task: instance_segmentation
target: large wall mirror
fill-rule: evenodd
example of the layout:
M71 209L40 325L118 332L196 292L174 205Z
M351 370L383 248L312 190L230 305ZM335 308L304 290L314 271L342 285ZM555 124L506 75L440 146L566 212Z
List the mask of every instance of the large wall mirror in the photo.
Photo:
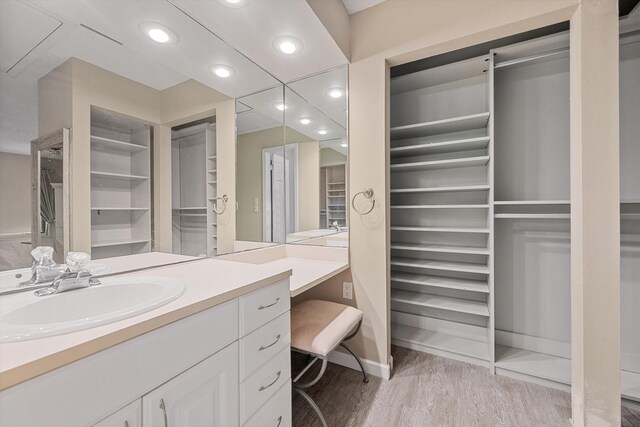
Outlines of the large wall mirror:
M153 1L30 1L7 0L0 3L0 85L3 93L0 102L0 270L14 272L1 278L4 286L12 286L29 274L15 270L31 266L33 246L52 246L54 261L62 263L68 251L83 251L91 254L95 271L101 271L101 259L133 255L139 256L134 263L121 262L120 269L232 252L235 244L235 99L270 88L282 86L280 82L195 20L181 2ZM151 253L165 256L145 257Z
M285 91L285 158L292 176L291 193L286 199L287 206L286 213L287 243L329 246L348 246L348 206L347 179L348 175L347 88L347 67L344 66L286 84Z
M13 289L30 277L33 250L36 246L51 246L53 262L62 263L70 250L90 253L93 273L106 274L286 243L345 246L347 242L347 66L284 84L216 35L204 22L214 22L203 16L223 6L217 2L202 9L202 3L189 0L110 1L90 0L5 0L0 3L0 261L0 287Z

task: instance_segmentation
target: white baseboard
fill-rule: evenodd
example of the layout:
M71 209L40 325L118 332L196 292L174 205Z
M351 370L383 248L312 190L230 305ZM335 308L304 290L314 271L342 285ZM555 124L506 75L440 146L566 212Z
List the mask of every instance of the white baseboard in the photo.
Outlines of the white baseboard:
M371 361L366 359L361 359L364 366L365 370L368 375L375 376L387 380L391 379L390 378L391 369L389 365ZM351 354L337 350L329 354L329 362L359 371L360 368L355 358Z

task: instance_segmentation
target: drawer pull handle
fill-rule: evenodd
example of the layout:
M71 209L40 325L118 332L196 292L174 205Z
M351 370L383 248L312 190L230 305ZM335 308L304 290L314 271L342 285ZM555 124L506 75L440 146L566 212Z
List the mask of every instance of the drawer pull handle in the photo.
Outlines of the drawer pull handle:
M259 349L259 351L262 351L271 347L275 345L279 340L281 336L282 335L278 334L274 342L266 346L261 346Z
M275 426L278 427L281 425L282 420L282 416L279 416L277 421L278 421L277 425Z
M281 375L281 371L279 371L278 370L277 375L273 382L272 382L266 386L261 386L259 389L259 391L262 391L267 389L276 383L279 379Z
M166 427L168 427L168 423L166 407L163 399L161 398L159 406L163 413L164 425Z
M264 306L259 306L258 309L259 310L265 309L271 307L275 305L279 302L280 298L276 298L275 302L272 303L268 305Z

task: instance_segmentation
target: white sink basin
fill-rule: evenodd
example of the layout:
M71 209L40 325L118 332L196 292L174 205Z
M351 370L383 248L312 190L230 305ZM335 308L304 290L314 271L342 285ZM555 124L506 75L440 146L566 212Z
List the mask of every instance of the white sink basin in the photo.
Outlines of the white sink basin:
M0 272L0 292L17 288L19 283L29 280L32 275L31 268L23 268L21 269L8 270ZM87 265L90 271L93 275L100 275L109 273L112 268L105 264L91 262Z
M144 277L114 277L101 279L101 284L90 287L42 297L35 296L32 291L0 297L0 342L21 341L86 329L135 316L162 306L181 296L185 290L184 284L176 279L161 277Z

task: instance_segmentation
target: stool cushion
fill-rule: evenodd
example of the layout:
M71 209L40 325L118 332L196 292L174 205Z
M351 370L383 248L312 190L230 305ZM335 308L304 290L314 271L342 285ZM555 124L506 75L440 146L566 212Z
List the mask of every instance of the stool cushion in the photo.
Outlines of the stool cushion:
M341 343L356 327L363 317L363 312L351 306L320 300L308 300L295 305L291 310L291 347L298 350L315 355L325 357Z

